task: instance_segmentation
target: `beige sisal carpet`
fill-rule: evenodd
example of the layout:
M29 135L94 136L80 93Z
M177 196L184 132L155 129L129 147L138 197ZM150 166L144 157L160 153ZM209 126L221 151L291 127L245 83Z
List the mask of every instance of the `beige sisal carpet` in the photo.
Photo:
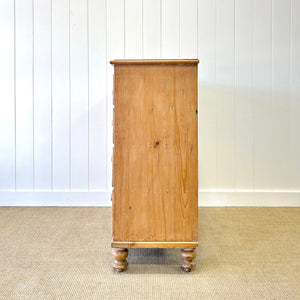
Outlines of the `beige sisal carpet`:
M110 246L111 236L111 208L9 208L1 207L0 212L0 299L185 299L300 299L300 208L199 208L199 238L200 246L197 252L196 269L188 274L182 272L179 267L180 261L179 250L145 249L130 250L128 271L122 274L115 274L111 268Z

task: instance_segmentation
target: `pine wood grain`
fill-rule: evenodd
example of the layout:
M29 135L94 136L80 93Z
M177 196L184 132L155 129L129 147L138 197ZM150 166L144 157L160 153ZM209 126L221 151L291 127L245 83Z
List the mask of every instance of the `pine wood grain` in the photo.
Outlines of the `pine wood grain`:
M182 64L182 60L178 60L178 65L173 60L172 64L162 62L151 64L143 61L124 64L115 62L114 87L114 137L113 182L114 189L113 204L113 242L128 242L129 247L136 242L197 242L197 114L197 60L191 60L186 64Z

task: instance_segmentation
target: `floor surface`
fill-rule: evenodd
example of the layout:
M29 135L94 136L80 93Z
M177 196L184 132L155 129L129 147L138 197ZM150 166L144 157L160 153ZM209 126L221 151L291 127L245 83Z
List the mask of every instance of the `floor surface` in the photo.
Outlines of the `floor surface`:
M110 246L111 238L111 208L90 207L66 208L51 207L15 208L1 207L0 212L0 299L189 299L300 299L300 208L199 208L199 245L196 261L196 269L190 273L185 273L180 270L180 256L178 249L131 249L128 257L129 269L123 274L113 273L111 266Z

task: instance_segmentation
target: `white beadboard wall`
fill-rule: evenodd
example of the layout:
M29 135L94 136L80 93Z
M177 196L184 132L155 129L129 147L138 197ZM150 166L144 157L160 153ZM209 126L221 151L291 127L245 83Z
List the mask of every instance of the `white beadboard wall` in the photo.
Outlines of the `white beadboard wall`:
M296 206L300 204L300 0L0 0L0 83L0 205L110 205L112 137L112 79L113 69L108 60L122 58L199 58L199 205L253 205Z

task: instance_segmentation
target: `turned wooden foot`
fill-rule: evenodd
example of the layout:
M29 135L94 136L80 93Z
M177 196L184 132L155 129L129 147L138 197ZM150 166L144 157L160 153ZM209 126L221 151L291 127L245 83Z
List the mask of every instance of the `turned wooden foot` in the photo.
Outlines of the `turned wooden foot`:
M114 270L118 272L121 272L125 271L128 265L128 263L126 259L128 255L128 249L126 248L113 248L112 251L112 255L114 259L112 265Z
M196 256L195 248L184 248L186 249L181 249L180 253L182 258L182 263L181 268L186 272L190 272L195 265L195 264L193 261L193 260Z

